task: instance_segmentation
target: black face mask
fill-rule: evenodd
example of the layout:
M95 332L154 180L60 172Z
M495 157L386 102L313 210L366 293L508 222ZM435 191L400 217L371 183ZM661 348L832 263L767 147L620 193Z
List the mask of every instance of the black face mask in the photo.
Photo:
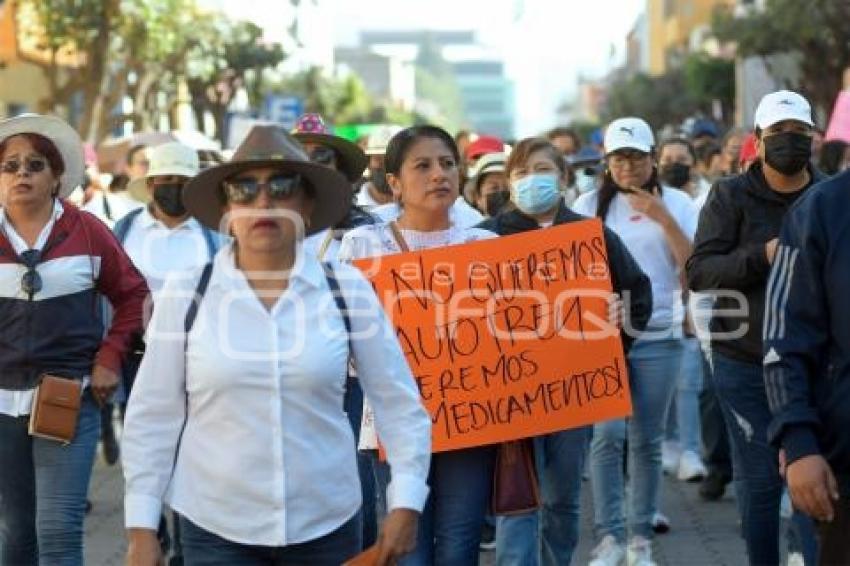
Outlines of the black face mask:
M171 217L179 217L184 216L187 212L182 200L182 194L183 184L175 183L165 184L155 185L153 195L153 199L162 212Z
M510 200L510 191L499 191L494 193L491 193L485 196L485 209L483 212L490 217L496 216Z
M680 189L684 187L690 180L691 172L691 166L681 163L672 163L661 166L659 170L659 177L663 183L669 186Z
M772 168L786 176L794 175L801 172L811 159L811 148L812 140L809 135L796 132L783 132L764 137L763 142L765 146L765 162Z
M386 179L386 171L382 168L370 168L370 179L373 185L378 192L387 195L391 194L391 189Z

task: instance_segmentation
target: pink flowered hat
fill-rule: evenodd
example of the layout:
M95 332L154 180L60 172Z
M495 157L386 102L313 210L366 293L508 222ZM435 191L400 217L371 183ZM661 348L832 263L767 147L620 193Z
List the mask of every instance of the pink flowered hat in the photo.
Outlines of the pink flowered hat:
M319 114L309 113L303 115L297 122L291 133L302 144L313 144L334 150L337 158L337 169L347 177L349 181L354 182L360 179L366 167L368 159L363 151L355 144L339 136L335 136Z

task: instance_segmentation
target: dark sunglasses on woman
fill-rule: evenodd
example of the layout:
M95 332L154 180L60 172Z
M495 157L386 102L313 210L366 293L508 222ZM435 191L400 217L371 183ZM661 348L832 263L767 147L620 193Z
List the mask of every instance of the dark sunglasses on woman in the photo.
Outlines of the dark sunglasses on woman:
M255 201L263 188L267 189L270 199L275 200L287 200L295 194L301 185L301 178L299 174L285 173L279 173L272 176L265 182L261 182L257 179L252 177L240 177L222 182L228 202L239 204L248 204Z
M38 173L44 171L47 166L47 161L42 158L27 158L23 164L18 160L9 160L4 162L0 165L0 169L3 173L16 174L23 166L28 173Z

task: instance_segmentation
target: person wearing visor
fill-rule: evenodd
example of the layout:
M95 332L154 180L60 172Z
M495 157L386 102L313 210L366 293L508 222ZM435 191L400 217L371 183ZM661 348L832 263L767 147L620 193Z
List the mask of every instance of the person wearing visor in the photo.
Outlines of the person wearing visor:
M595 424L591 447L591 469L596 531L599 542L593 553L592 566L616 565L627 553L629 564L652 565L651 540L653 533L653 517L658 505L662 473L661 456L667 414L674 392L683 354L682 327L684 312L680 274L691 251L691 242L696 226L696 215L690 197L682 192L659 185L655 157L655 139L649 126L643 119L630 117L615 120L607 127L604 138L606 169L599 188L578 198L572 207L577 213L601 218L620 238L652 284L652 312L645 331L633 343L628 355L629 373L634 414L628 421L620 419ZM625 482L623 460L627 437L629 463L628 518L624 514Z
M118 385L118 375L132 335L141 330L143 305L149 292L145 283L106 226L94 216L65 201L83 178L82 142L73 128L58 118L31 114L0 121L0 321L0 450L0 564L30 566L41 564L82 566L86 498L100 430L99 408L109 400ZM82 384L74 433L63 441L30 434L29 427L38 397L70 410L75 393L41 394L48 375ZM115 310L109 326L104 324L97 298L104 296Z
M303 250L302 239L339 222L351 204L351 185L345 177L327 167L311 162L297 141L279 126L254 126L229 162L202 172L187 184L183 199L190 214L204 226L230 234L233 238L208 265L192 274L170 276L159 296L148 331L148 346L127 411L124 441L125 521L129 536L128 565L155 564L160 554L155 534L163 503L180 514L185 564L339 565L361 552L361 498L353 437L343 403L349 356L353 357L361 384L373 403L377 426L394 476L389 495L391 511L383 524L375 565L390 565L414 549L418 518L428 495L427 477L430 459L430 420L421 403L417 387L391 325L368 280L353 266L323 263Z
M535 512L497 517L496 563L501 566L553 566L570 563L579 539L580 497L583 469L592 427L581 427L532 438L533 446L541 490L542 508ZM504 236L587 219L567 207L558 186L565 182L567 169L564 158L553 144L544 138L527 138L516 145L507 161L507 175L510 180L512 207L481 223L479 227ZM635 334L644 329L651 313L652 298L650 282L617 235L606 227L604 233L614 294L611 298L609 320L613 326L630 328L631 334L623 333L624 345L628 351ZM625 294L629 296L629 314L620 313L624 305L616 298Z
M506 155L502 153L491 153L483 156L472 170L471 175L464 188L464 196L467 202L472 204L483 214L487 217L496 216L510 201L510 187L505 172L505 165Z
M784 485L777 466L780 451L769 442L769 426L772 418L764 379L762 333L769 273L773 264L791 261L789 255L777 255L777 244L781 226L788 210L812 185L824 178L811 164L813 122L809 102L799 94L789 91L778 91L764 96L755 113L755 146L758 158L744 173L719 180L711 191L701 213L693 253L687 265L688 284L692 291L717 292L711 323L711 350L714 386L729 435L737 499L750 564L779 564L780 504ZM745 297L746 315L741 315L742 299L729 295L731 290Z

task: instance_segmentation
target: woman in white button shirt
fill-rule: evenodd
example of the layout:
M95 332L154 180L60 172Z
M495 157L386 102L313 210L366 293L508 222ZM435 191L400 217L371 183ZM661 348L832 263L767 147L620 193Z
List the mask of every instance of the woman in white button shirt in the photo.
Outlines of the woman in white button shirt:
M360 551L360 496L353 433L342 407L349 350L358 366L361 383L374 404L378 429L394 472L389 513L380 542L380 564L390 563L413 549L418 518L426 500L430 445L430 421L419 400L418 391L394 334L370 285L353 267L335 265L329 272L310 254L301 253L302 238L338 222L350 202L350 186L340 174L309 161L297 142L277 126L257 126L250 133L229 163L204 171L184 188L185 207L204 225L230 233L235 240L215 256L205 292L192 302L203 276L168 279L148 329L148 346L128 408L124 440L125 512L130 541L129 564L155 564L159 553L155 532L163 502L181 515L184 560L187 566L205 564L340 564ZM336 280L348 311L351 331L330 289ZM192 303L198 312L188 332L186 316Z
M338 258L346 260L438 247L497 236L491 231L452 225L450 211L459 194L459 154L453 138L442 129L432 126L418 126L405 129L395 135L388 144L385 161L387 180L402 211L397 221L359 227L344 235ZM481 530L489 500L495 447L486 446L440 453L433 456L429 482L432 491L421 520L416 551L401 562L404 566L464 566L477 563ZM397 476L396 468L390 468L393 482ZM370 402L374 402L367 388L366 395ZM377 435L385 442L379 426Z

